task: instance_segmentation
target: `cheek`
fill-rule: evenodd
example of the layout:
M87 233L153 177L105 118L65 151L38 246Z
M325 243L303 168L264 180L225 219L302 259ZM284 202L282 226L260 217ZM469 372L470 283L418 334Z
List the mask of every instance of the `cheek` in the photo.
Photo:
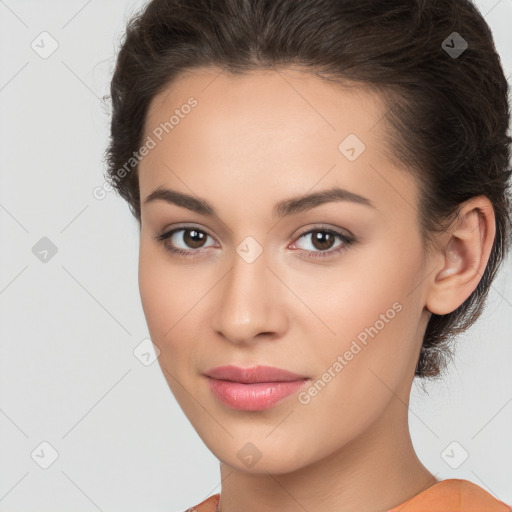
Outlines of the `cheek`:
M206 275L191 271L189 267L172 261L168 254L149 240L141 239L139 253L138 282L141 301L151 339L160 351L159 360L161 365L184 377L190 362L197 359L197 353L201 351L201 340L207 338L206 328L209 324L207 320L209 292L214 284Z
M316 344L315 352L328 368L340 354L347 362L347 366L360 368L362 372L354 372L353 377L357 379L371 368L377 373L402 375L413 366L418 344L416 328L422 309L418 289L412 294L421 275L420 253L412 247L399 258L400 249L387 246L379 248L376 244L374 251L356 255L346 266L351 272L341 271L317 282L314 289L312 281L308 283L307 288L316 290L309 294L309 307L316 312L324 324L321 328L323 342Z
M141 301L148 329L152 342L159 349L158 361L164 377L173 393L182 406L187 397L180 395L182 386L189 380L187 369L191 366L187 363L190 358L190 344L182 342L191 337L187 330L187 321L186 313L192 308L188 304L189 300L185 297L188 289L180 280L180 272L165 257L158 249L141 240L139 255L138 282Z
M161 249L153 247L150 241L141 238L139 254L138 279L141 301L148 326L153 342L158 345L167 344L172 338L174 327L186 312L188 301L187 295L189 288L183 282L183 273L165 257Z

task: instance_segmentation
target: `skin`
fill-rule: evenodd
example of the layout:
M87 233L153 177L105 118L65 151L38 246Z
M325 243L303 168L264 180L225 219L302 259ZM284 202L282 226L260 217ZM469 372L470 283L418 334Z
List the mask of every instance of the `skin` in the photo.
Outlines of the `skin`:
M201 68L183 75L150 103L144 139L193 95L199 103L142 161L139 167L142 210L140 232L139 281L141 299L151 338L160 352L159 363L172 392L198 434L221 463L221 512L361 511L378 512L396 506L438 482L415 454L408 427L409 396L423 336L431 312L443 315L456 309L476 288L488 260L495 234L494 215L489 201L481 195L461 205L461 214L430 254L425 252L417 220L418 188L412 176L386 158L384 139L388 128L382 119L386 110L378 95L359 85L344 89L298 69L262 70L235 76L214 68ZM397 302L403 307L386 324L307 404L299 403L297 392L265 411L236 411L220 403L209 389L203 371L228 363L244 367L260 364L284 368L317 381L366 327L373 326ZM277 201L339 186L370 199L376 208L350 202L330 202L276 221L271 214ZM205 199L215 207L220 220L159 200L143 204L148 195L161 186ZM210 235L194 246L187 230L179 232L172 238L176 247L196 252L193 258L173 255L154 237L185 224ZM328 227L356 239L340 253L314 259L311 254L333 251L344 243L337 236L330 244L316 245L309 231ZM355 161L349 161L337 148L349 133L356 134L367 148ZM264 251L250 264L235 250L250 235ZM236 454L250 441L262 458L250 467Z

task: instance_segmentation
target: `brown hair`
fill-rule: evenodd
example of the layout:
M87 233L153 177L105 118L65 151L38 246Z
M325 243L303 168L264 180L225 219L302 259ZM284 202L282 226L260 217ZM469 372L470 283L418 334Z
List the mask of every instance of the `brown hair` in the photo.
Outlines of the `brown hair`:
M112 117L110 142L105 154L108 167L107 180L128 203L130 210L140 224L140 200L137 165L132 156L142 143L146 116L151 100L187 70L207 66L215 66L232 73L297 64L320 77L369 86L381 93L388 107L385 119L391 129L388 145L394 158L408 169L420 185L419 225L427 248L435 239L434 234L444 232L457 213L461 203L477 195L484 195L492 202L496 223L496 235L486 270L472 295L453 312L445 315L432 314L427 326L415 375L422 377L439 375L450 352L448 340L471 326L481 314L489 289L510 245L510 153L508 87L489 27L475 6L469 0L363 0L359 1L329 0L153 0L128 21L111 84ZM126 172L126 164L130 160L133 170Z

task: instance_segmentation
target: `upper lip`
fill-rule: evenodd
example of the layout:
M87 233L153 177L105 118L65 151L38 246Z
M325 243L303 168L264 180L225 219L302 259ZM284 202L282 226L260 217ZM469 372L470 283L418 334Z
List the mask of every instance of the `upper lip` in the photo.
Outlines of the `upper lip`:
M284 369L274 367L259 365L247 368L243 368L231 365L226 365L213 368L205 372L205 375L215 379L244 383L277 382L303 380L308 378L304 376L299 375Z

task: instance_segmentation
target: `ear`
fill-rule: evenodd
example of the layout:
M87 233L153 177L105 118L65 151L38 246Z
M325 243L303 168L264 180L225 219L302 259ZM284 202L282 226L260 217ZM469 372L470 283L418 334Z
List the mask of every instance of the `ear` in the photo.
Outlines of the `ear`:
M434 256L431 261L441 269L431 273L432 279L427 293L426 306L430 312L440 315L448 314L458 308L471 294L477 286L485 270L492 248L496 232L494 211L491 203L486 196L477 196L465 202L460 206L459 214L450 226L448 232L442 235Z

